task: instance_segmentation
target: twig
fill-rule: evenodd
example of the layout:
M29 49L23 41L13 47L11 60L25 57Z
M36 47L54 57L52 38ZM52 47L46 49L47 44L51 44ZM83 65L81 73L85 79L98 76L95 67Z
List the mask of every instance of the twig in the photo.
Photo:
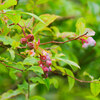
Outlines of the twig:
M25 49L27 47L25 46L23 47L16 47L19 49Z
M77 81L81 82L82 83L93 83L95 81L87 81L78 79L66 73L64 74L76 80Z
M23 70L10 66L6 65L3 61L0 61L0 63L7 67L15 69L23 72Z
M79 82L84 83L91 83L96 82L94 83L98 83L100 82L92 81L87 81L78 79L66 73L63 74L66 75L74 79ZM58 74L57 72L53 71L51 72Z
M67 20L76 18L76 16L66 16L64 17L59 17L55 20L57 21L61 21L60 22Z
M22 30L25 37L26 37L26 35L23 27L18 23L17 22L18 27L19 25ZM14 23L13 23L8 26L14 25L16 24Z
M14 53L22 57L23 58L25 58L25 56L17 53L16 52Z
M66 43L67 42L68 42L79 39L81 37L87 34L89 32L86 32L86 33L79 36L75 38L62 42L53 41L42 43L39 44L42 45L43 45L51 43L62 44Z

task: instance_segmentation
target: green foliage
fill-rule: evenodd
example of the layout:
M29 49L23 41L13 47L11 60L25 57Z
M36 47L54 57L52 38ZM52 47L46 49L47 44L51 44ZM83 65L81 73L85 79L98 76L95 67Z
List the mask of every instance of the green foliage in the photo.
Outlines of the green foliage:
M30 57L25 58L23 62L23 64L28 65L32 65L36 63L37 63L37 59L33 57L30 56Z
M17 2L18 1L14 0L9 1L11 0L5 0L4 4L0 5L0 10L6 9L12 6L17 4Z
M43 71L41 67L37 66L33 66L31 67L27 70L32 70L33 72L37 72L43 74Z
M98 81L90 84L91 91L94 96L97 96L100 92L100 83Z
M22 93L20 90L8 90L8 91L0 96L0 99L3 100L8 100L12 97L16 96Z
M13 61L15 57L15 53L14 50L10 48L11 49L8 49L9 52L11 56L11 58Z
M43 23L39 22L35 27L33 31L34 35L35 35L40 31L41 31L47 26L53 22L57 17L58 19L58 16L54 15L44 14L46 15L41 15L40 18L46 23Z
M80 18L80 20L79 18L76 24L76 33L79 35L83 34L85 31L86 26L85 28L85 22L84 18Z
M74 85L75 81L76 80L68 76L69 88L70 91ZM67 69L65 69L67 73L68 74L73 77L74 77L74 76L71 70Z
M100 41L99 37L100 29L100 0L56 0L1 0L0 3L0 100L27 100L29 97L29 100L100 100L100 71ZM95 47L90 47L87 49L82 49L81 37L76 40L64 43L61 43L70 39L74 40L73 39L87 32L88 32L87 36L95 31L97 33L94 37L97 43ZM44 55L48 53L52 62L51 66L52 71L48 73L41 68L38 63L40 55ZM21 44L20 41L21 38L25 38L28 34L34 34L34 40L29 42L34 42L34 49L30 50L26 44ZM83 80L89 81L90 79L94 81L90 85L90 92L89 89L89 85L84 83L78 84L80 83L75 81L76 78ZM87 39L89 37L84 36L83 39ZM34 51L34 57L30 54ZM47 44L42 45L41 43L47 43ZM43 61L45 66L46 61ZM39 38L40 39L40 46L39 43ZM67 80L68 77L68 82Z

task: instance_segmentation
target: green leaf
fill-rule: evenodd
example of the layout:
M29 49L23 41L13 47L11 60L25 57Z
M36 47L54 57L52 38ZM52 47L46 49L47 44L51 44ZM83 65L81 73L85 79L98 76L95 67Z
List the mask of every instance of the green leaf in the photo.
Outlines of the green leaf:
M15 53L14 50L10 48L11 49L8 49L9 52L11 56L11 58L13 61L15 57Z
M49 78L45 78L47 79L44 79L45 84L48 90L49 90L50 86L50 83Z
M21 91L17 89L18 90L9 90L1 95L0 100L9 100L7 99L12 100L10 98L18 95L22 93L22 91Z
M96 96L100 93L100 85L99 81L97 81L93 83L90 83L90 88L93 95ZM98 82L98 83L97 84L97 82Z
M18 84L18 89L24 91L26 94L28 91L28 83L24 80L25 81L21 84Z
M17 47L19 47L20 43L21 42L13 41L12 44L12 48L15 49Z
M30 84L30 94L31 94L31 92L33 92L34 91L34 89L38 84ZM32 91L33 90L33 91Z
M0 3L0 10L6 9L12 6L17 5L17 0L5 0L4 4L1 5Z
M65 71L62 67L58 66L55 66L54 68L60 71L60 73L61 71L63 75L65 75Z
M22 12L19 10L3 10L8 14L17 14L18 18L19 16L18 21L20 21L20 16L18 15L23 14L29 15L35 18L41 22L44 23L44 21L36 15L32 13L26 12ZM14 20L13 19L13 21L14 21Z
M36 63L37 63L37 59L35 59L35 58L30 56L30 57L25 58L23 62L23 64L28 65L32 65Z
M52 78L51 80L50 78L50 84L53 84L55 88L58 88L58 80L56 78Z
M80 18L80 20L79 18L76 24L76 33L79 35L83 34L85 31L85 22L84 18Z
M33 66L28 69L29 70L33 70L31 71L37 72L43 74L44 73L41 67L37 66Z
M45 23L45 24L40 22L36 25L33 31L34 35L35 35L40 31L44 29L44 28L50 24L57 18L59 17L55 15L45 14L43 15L40 16L40 17Z
M68 80L69 86L69 90L71 90L75 83L75 79L72 78L68 76ZM64 70L68 73L67 74L69 75L73 77L74 77L74 75L71 70L67 69Z
M57 58L57 59L62 61L71 66L72 65L78 68L80 68L80 66L76 63L72 61L63 59L61 58Z
M16 74L16 70L10 69L9 74L10 77L14 80L18 79L17 78Z
M12 44L14 40L7 36L0 36L0 41L1 41L6 45L12 45Z
M42 18L40 18L36 15L32 13L26 12L21 12L22 14L26 14L31 16L35 18L41 22L44 23L43 19L42 21L41 19Z
M34 83L39 82L37 83L44 84L45 84L44 80L42 79L44 78L38 77L32 77L30 80Z
M31 100L46 100L42 97L38 96L34 96L29 99Z
M7 17L12 20L12 22L16 24L20 22L19 21L21 20L21 15L17 14L6 14Z

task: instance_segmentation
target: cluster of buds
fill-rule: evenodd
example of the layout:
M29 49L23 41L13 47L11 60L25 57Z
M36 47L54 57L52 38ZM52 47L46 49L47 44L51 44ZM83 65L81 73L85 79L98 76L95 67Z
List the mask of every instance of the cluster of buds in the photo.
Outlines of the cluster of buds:
M21 38L20 42L22 42L20 43L24 45L27 44L27 46L29 49L33 49L34 48L34 44L31 42L34 40L34 36L31 34L30 34L24 38Z
M52 63L51 64L51 60L47 52L46 55L40 55L40 61L38 62L40 67L43 69L44 73L44 77L47 78L48 76L48 72L51 71L51 67L50 67Z
M81 40L83 45L81 46L84 48L88 48L90 46L95 46L96 45L96 41L91 37L89 36L94 36L95 34L95 32L94 31L87 28L86 30L88 33L82 38L79 39Z

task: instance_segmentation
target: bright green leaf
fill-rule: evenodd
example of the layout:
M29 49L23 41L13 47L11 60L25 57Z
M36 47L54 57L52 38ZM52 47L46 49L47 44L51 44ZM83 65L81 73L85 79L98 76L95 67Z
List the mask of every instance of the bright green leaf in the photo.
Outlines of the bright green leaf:
M93 95L96 96L100 93L100 83L97 83L97 81L93 83L90 83L90 88Z
M40 22L36 25L33 31L34 35L38 34L36 33L42 30L47 26L53 22L56 18L57 18L59 17L55 15L43 14L45 15L41 15L40 17L45 23L45 24Z
M50 78L50 84L53 84L55 88L58 88L58 80L56 78L52 78L51 80Z
M68 80L69 86L69 90L71 90L75 83L75 79L72 78L68 76ZM64 70L68 73L67 74L69 75L73 77L74 77L74 75L71 70L67 69Z
M71 66L72 65L78 68L80 68L80 66L76 63L72 61L63 59L61 58L57 58L57 59L62 61Z
M31 71L37 72L43 74L43 71L41 67L37 66L33 66L28 69L29 70L33 70Z
M23 64L28 65L32 65L36 63L37 63L37 59L35 59L35 58L30 56L30 57L25 58L23 62Z
M8 49L9 52L11 56L11 58L13 61L15 57L15 53L14 50L10 48L11 49Z
M76 24L76 33L79 35L83 34L85 31L85 22L84 18L80 18L80 20L79 18Z
M8 90L8 91L1 95L0 100L9 100L7 99L12 100L10 98L18 95L22 93L22 91L18 90Z
M17 5L17 0L5 0L4 4L1 5L0 3L0 10L6 9L12 6Z
M34 83L39 82L37 83L44 84L45 84L44 80L42 79L44 78L38 77L32 77L30 80Z

